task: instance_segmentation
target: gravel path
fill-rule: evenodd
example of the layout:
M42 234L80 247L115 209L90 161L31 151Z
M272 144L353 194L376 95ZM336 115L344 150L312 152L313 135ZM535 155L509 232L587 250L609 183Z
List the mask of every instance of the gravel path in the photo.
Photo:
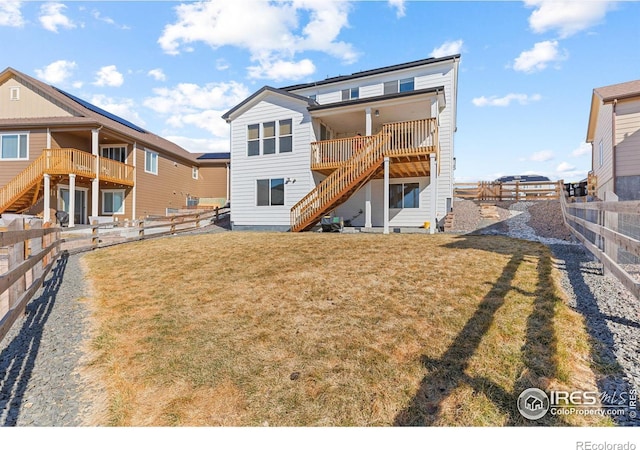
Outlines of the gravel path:
M87 292L78 256L67 257L64 253L57 261L44 284L28 305L25 316L18 320L0 343L0 425L7 426L76 426L84 424L82 418L87 416L92 405L82 397L85 384L77 370L83 355L82 347L89 338L87 322L89 311L87 305L80 300Z

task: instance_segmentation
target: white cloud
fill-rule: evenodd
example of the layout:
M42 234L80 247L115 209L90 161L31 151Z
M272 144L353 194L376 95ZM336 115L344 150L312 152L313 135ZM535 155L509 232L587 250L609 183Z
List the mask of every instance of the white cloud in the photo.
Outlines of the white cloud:
M573 171L577 168L576 167L567 162L562 162L557 166L556 171L560 173L568 172Z
M191 125L211 132L214 136L223 137L228 136L228 125L221 117L224 112L246 98L250 93L247 87L237 82L211 83L202 86L190 83L182 83L170 88L158 88L153 90L155 96L144 100L145 106L160 114L169 116L166 120L167 124L175 128L181 128L187 125Z
M22 2L13 0L2 0L0 3L0 26L21 27L25 24L25 22L21 12L21 8Z
M463 39L452 41L447 41L439 47L433 49L433 50L429 56L437 58L454 55L454 54L458 54L461 52L463 44Z
M532 30L537 33L543 33L552 30L557 30L560 38L565 38L601 22L604 18L607 12L615 6L615 2L609 1L541 0L525 0L525 5L536 8L529 18L529 24Z
M548 150L545 150L533 153L529 159L532 161L537 162L545 162L554 159L554 155L552 151Z
M159 81L166 81L166 76L162 69L158 68L149 71L148 74L150 76L156 80Z
M68 17L63 14L63 11L68 7L61 3L46 3L40 7L40 15L39 20L43 27L48 30L57 33L59 27L69 29L76 28L76 25Z
M388 0L389 4L392 8L396 9L396 16L399 18L406 16L405 0Z
M123 30L127 30L131 28L130 27L126 25L121 25L115 22L115 20L110 17L106 16L103 16L98 10L94 10L92 13L93 17L97 20L99 20L115 27Z
M579 145L579 147L572 151L571 155L575 157L580 157L586 155L590 155L592 151L592 149L591 144L584 142Z
M521 94L511 93L501 97L492 96L490 97L481 96L473 99L472 102L475 106L481 107L488 106L494 106L505 107L510 105L514 101L515 101L522 105L526 105L532 102L541 100L541 96L537 94L530 95L526 94Z
M230 68L230 64L223 58L220 58L216 60L216 69L220 71L222 71L226 70Z
M74 61L58 60L44 67L44 68L35 70L36 76L50 84L61 84L71 77L74 71L77 67L77 65Z
M531 50L523 51L515 60L513 66L513 70L530 73L543 70L547 67L549 63L565 60L568 56L566 51L560 53L558 46L558 41L544 41L535 44Z
M102 67L96 74L96 79L93 84L97 86L101 86L118 87L122 85L124 81L124 77L117 69L116 65L111 65Z
M118 99L118 100L102 95L94 95L91 99L91 103L113 114L126 119L139 126L144 126L145 124L144 120L138 115L138 107L132 99Z
M298 62L282 61L276 61L272 62L268 61L261 62L259 66L252 66L248 68L248 74L250 78L259 79L271 79L276 81L289 80L298 80L314 73L316 68L312 61L308 59L304 59Z
M181 51L188 51L194 43L201 42L215 49L224 46L233 46L248 50L252 60L265 67L278 61L291 61L297 53L305 51L317 51L327 53L347 63L355 62L358 55L351 44L338 40L339 33L348 25L348 14L351 7L347 1L301 0L290 2L266 2L262 0L223 0L214 2L201 2L181 4L175 8L177 19L175 23L166 25L158 41L162 49L169 54L177 54Z
M177 144L187 150L193 153L225 152L229 152L229 142L228 138L220 139L211 139L193 138L181 136L166 136L167 139Z

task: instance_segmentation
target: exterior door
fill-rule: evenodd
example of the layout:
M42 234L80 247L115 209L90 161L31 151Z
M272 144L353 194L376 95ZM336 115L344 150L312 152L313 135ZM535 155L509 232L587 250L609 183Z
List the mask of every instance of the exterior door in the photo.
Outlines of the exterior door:
M85 224L87 215L87 191L76 189L75 194L75 209L74 220L76 224ZM60 188L60 209L68 213L69 213L69 197L70 193L68 188Z

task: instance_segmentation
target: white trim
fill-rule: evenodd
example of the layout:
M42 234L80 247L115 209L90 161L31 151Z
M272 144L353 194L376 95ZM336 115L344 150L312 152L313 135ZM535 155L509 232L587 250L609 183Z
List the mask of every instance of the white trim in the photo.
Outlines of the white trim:
M153 151L146 148L144 149L145 153L145 157L144 166L145 173L153 174L154 175L158 175L159 156L158 152ZM148 153L150 155L155 155L155 172L150 170L147 170L147 157Z
M88 195L89 188L75 186L75 191L77 192L79 191L84 193L85 211L85 217L81 217L81 224L88 224L89 222L88 218L89 214ZM56 186L57 203L56 201L56 210L62 210L64 209L61 203L62 199L61 190L64 189L70 191L70 186L67 184L60 184Z
M102 215L124 215L125 213L126 193L126 189L103 189L99 192L101 192L101 209ZM107 193L122 193L122 205L121 210L117 211L109 212L105 212L105 203L104 195Z
M29 153L30 141L30 131L16 131L14 132L4 132L0 133L0 161L28 161L30 152ZM27 138L26 149L26 158L2 158L2 136L20 136L25 134ZM18 156L19 154L19 139L18 137Z
M192 166L192 178L196 180L200 179L199 178L199 168L196 166Z
M18 86L14 86L9 88L10 90L10 101L19 101L20 99L20 87Z

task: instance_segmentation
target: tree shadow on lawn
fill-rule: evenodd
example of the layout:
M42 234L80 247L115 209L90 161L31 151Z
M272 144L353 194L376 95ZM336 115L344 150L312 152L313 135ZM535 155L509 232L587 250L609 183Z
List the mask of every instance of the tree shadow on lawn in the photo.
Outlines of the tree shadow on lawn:
M551 278L552 263L548 253L541 252L531 256L539 258L537 266L538 279L535 293L524 292L514 285L514 276L527 255L521 245L515 253L507 251L507 246L491 247L483 243L483 237L462 237L444 247L455 249L479 249L507 254L511 257L498 279L479 304L475 312L439 359L433 359L423 355L421 360L427 372L409 405L396 416L394 426L430 426L436 423L442 411L442 404L457 388L464 384L470 386L475 393L484 394L507 418L507 425L566 425L562 418L548 415L539 421L528 421L521 416L517 408L517 398L524 389L535 387L545 389L544 385L531 386L531 380L551 379L557 376L557 341L553 327L554 305L560 299L549 295L548 286L554 286ZM499 309L504 305L505 297L512 290L518 290L522 295L533 296L533 312L527 317L526 330L526 343L521 349L528 376L515 380L514 392L509 392L495 382L485 377L472 377L465 373L473 356L493 323Z
M57 260L48 279L44 282L41 295L27 304L25 311L26 318L20 330L12 340L0 353L0 405L4 405L4 410L0 406L0 426L15 426L17 422L23 403L23 399L32 376L36 358L39 352L45 325L57 300L57 295L64 277L68 259L68 255L65 251Z

